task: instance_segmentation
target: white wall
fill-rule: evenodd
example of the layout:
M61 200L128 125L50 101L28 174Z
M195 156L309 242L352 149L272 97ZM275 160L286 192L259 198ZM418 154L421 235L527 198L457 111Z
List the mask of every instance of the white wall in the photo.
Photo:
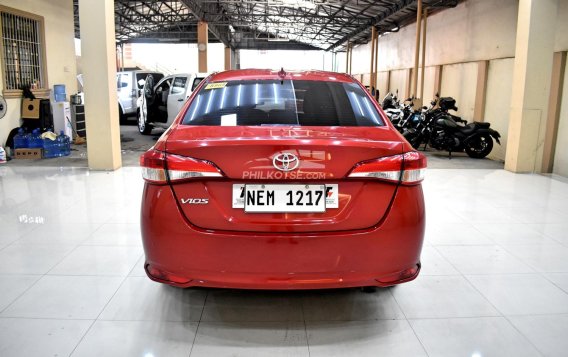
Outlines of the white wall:
M442 97L446 97L450 96L456 99L458 110L457 115L469 121L473 120L475 101L478 66L476 62L470 62L457 64L444 65L442 71L442 79L440 95Z
M51 89L54 84L66 84L67 95L77 91L74 37L73 0L52 0L48 1L26 0L2 0L2 5L44 17L46 46L46 57L48 84ZM20 107L21 99L7 99L8 113L0 122L0 144L4 144L9 133L12 128L20 126ZM2 71L0 71L0 89L3 89Z
M490 122L492 128L498 131L501 135L501 145L495 145L493 150L488 157L495 160L504 160L506 151L507 139L509 123L509 117L512 89L513 70L514 60L512 57L507 59L498 59L490 61L486 96L485 121Z
M426 56L426 65L450 64L514 56L518 0L467 0L454 8L448 9L428 17ZM383 35L379 39L379 51L378 71L414 67L416 24L411 24L398 32ZM353 52L353 73L365 73L370 71L370 43L356 47Z

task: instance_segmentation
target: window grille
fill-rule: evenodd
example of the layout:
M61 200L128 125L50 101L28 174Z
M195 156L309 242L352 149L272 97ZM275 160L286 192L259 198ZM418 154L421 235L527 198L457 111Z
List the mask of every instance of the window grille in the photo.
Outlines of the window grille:
M28 85L33 89L44 88L43 58L43 54L41 30L41 21L4 11L0 11L0 16L2 43L2 57L4 84L4 90L14 90L21 89L22 86Z

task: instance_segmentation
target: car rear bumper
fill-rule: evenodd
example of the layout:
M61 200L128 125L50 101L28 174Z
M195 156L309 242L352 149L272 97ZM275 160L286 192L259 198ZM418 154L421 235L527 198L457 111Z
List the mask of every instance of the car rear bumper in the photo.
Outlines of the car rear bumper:
M146 257L145 270L152 280L180 287L194 286L257 289L311 289L365 286L389 286L412 280L418 275L420 268L420 254L423 242L425 219L423 196L421 186L402 186L398 188L389 211L383 220L377 226L362 230L343 232L289 233L258 233L202 230L185 221L168 186L145 185L141 216L142 235Z

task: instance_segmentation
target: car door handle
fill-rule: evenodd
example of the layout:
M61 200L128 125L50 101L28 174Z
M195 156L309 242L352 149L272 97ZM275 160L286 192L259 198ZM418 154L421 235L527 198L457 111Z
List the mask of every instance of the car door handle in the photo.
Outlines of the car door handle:
M180 102L185 101L183 100L185 99L181 98L176 101Z

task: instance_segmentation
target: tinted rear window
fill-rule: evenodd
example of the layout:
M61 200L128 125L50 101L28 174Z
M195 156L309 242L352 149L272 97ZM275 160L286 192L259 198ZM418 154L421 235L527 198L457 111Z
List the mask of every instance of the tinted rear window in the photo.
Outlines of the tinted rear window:
M204 86L193 100L185 115L182 123L188 125L220 125L224 126L239 125L289 125L312 126L381 126L385 124L365 91L355 83L345 83L318 81L275 80L212 82Z

